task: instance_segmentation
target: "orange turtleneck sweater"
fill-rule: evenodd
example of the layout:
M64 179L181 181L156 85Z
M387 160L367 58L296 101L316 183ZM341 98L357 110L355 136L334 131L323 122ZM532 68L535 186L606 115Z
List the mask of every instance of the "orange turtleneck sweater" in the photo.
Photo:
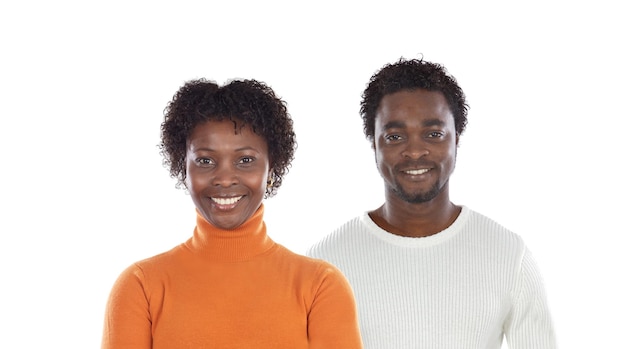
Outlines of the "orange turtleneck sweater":
M169 251L133 264L121 274L113 287L107 304L102 345L102 349L185 348L246 348L296 349L300 348L339 349L362 348L353 293L347 281L338 269L326 262L295 254L267 237L263 216L264 208L262 204L258 211L243 225L233 230L221 230L211 225L198 213L193 238Z

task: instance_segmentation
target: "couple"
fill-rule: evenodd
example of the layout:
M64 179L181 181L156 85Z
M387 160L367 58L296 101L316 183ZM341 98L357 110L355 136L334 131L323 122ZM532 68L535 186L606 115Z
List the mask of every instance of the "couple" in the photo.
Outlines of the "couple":
M448 181L454 169L459 141L467 123L467 104L462 89L442 65L418 59L400 59L379 69L371 78L363 94L360 110L366 137L370 140L378 169L384 181L385 201L381 206L347 222L306 251L308 256L301 256L274 242L265 231L263 200L275 195L292 162L297 143L286 104L264 83L254 80L234 80L222 86L203 79L190 81L179 89L167 106L161 129L161 152L172 176L188 191L196 207L196 226L190 239L171 250L136 263L124 270L114 285L107 303L102 348L290 348L348 349L459 348L500 348L504 335L510 348L556 348L549 311L538 267L520 237L485 216L450 201Z

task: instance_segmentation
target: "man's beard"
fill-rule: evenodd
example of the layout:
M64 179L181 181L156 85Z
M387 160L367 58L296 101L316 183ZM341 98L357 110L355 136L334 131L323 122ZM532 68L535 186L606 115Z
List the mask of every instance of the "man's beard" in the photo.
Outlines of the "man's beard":
M391 188L394 193L401 199L406 202L414 204L425 203L430 201L437 197L445 185L441 185L437 181L428 191L420 193L410 193L406 192L402 186L395 186Z

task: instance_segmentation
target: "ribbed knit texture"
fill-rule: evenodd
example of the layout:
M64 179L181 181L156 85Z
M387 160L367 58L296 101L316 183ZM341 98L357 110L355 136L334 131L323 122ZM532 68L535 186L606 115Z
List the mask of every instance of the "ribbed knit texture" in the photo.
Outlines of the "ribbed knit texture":
M351 220L310 248L306 254L332 262L346 275L355 293L364 349L490 349L501 348L504 334L510 349L539 349L556 348L553 330L540 275L533 259L520 237L490 219L463 206L458 219L447 229L429 237L417 238L404 237L388 233L376 225L367 213Z
M348 282L338 269L326 262L295 254L270 239L266 234L262 205L249 221L234 230L221 230L211 226L199 213L193 238L167 252L136 263L122 273L113 287L107 306L102 349L130 348L135 349L218 348L293 349L302 348L331 349L362 348L356 316L356 305Z

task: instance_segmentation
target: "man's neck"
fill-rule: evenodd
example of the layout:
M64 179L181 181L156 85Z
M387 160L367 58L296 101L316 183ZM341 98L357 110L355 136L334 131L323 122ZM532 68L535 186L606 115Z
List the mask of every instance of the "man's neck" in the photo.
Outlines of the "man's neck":
M381 228L393 234L408 237L424 237L436 234L448 228L456 219L461 211L461 207L453 204L447 197L443 202L436 202L439 200L434 200L424 203L420 203L416 204L404 202L395 203L388 201L377 209L369 212L371 219Z

